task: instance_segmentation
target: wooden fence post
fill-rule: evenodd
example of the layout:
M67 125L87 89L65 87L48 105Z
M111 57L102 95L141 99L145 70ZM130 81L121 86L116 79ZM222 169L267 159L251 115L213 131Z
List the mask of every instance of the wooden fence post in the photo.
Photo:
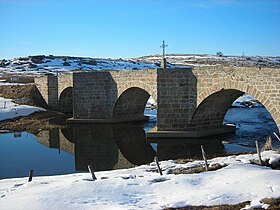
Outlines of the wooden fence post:
M157 156L155 156L154 160L155 160L158 170L158 172L161 174L159 175L163 175L162 170L161 170Z
M208 170L208 165L205 151L204 150L203 145L201 145L201 149L203 158L205 163L205 168L207 172Z
M258 155L259 160L259 164L262 165L261 154L259 148L258 141L256 140L255 142Z
M91 174L93 181L96 180L97 180L96 175L95 177L94 171L91 165L88 165L88 169Z
M28 182L31 182L33 177L33 170L30 170L29 173L29 177Z

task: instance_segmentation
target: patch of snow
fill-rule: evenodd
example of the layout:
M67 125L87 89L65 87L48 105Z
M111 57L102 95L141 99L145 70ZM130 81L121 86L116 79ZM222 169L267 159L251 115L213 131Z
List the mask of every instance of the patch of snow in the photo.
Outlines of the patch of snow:
M156 164L145 165L129 169L98 172L95 173L97 180L92 182L90 173L78 173L66 175L56 176L34 177L32 182L27 182L28 178L22 178L6 179L0 180L0 200L2 209L151 209L176 208L191 205L204 205L237 204L248 200L253 202L246 209L256 206L263 206L260 202L261 199L266 197L277 198L280 194L280 171L256 165L249 164L250 160L257 159L257 154L244 155L224 157L220 157L209 160L209 164L219 163L227 166L215 171L204 172L197 174L184 174L176 175L168 173L169 169L180 168L187 168L195 166L203 165L203 161L196 161L184 164L176 164L173 160L159 162L164 174L162 177L157 172ZM262 153L263 158L269 158L272 156L280 156L280 154L274 151L267 151Z
M13 102L12 103L12 99L7 99L0 97L0 121L11 119L24 116L27 116L35 112L42 111L46 111L45 109L37 107L26 105L19 105Z
M157 106L157 104L155 100L151 97L150 97L147 102L146 104L146 108L156 108Z
M232 104L232 106L237 107L258 107L262 106L254 97L250 95L244 94L245 95L241 96L235 100Z
M5 86L18 85L29 85L32 83L15 83L5 82L1 82L0 80L0 86Z

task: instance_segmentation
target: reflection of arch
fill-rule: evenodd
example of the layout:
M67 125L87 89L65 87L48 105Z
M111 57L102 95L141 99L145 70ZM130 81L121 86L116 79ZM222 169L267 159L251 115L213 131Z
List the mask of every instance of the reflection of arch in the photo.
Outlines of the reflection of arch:
M143 128L139 125L130 125L123 124L125 125L114 127L114 136L117 144L123 156L131 163L135 165L139 165L146 164L152 162L155 155L155 153L151 146L145 141L146 135L146 134Z
M150 94L146 91L140 88L136 87L132 87L122 92L122 93L117 100L114 107L113 112L113 118L118 119L139 120L143 119L143 115L146 103L150 96Z
M275 122L279 122L280 120L280 116L278 113L280 112L273 103L270 102L269 98L258 89L255 87L245 82L241 81L233 81L227 78L224 78L224 81L217 84L209 87L205 90L201 92L200 93L197 98L197 104L200 106L201 103L209 96L223 89L235 89L250 95L257 99L268 111L271 115ZM279 130L280 128L280 124L276 123L278 127Z
M66 128L61 128L61 131L63 135L69 142L74 143L74 129L71 127L64 127Z
M59 98L59 110L65 113L72 113L73 111L73 96L72 89L74 88L70 87L68 87L62 91Z

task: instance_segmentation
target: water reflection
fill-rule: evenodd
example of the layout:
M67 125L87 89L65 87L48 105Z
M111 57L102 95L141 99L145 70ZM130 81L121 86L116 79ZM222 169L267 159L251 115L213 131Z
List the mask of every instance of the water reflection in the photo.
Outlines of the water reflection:
M187 159L202 159L201 146L202 144L204 147L204 149L207 154L208 157L213 157L215 156L224 154L224 146L221 139L215 140L217 139L213 139L207 138L209 139L187 139L183 140L179 139L173 139L173 141L169 140L165 141L161 139L159 143L157 145L157 155L159 159L159 160L178 159L184 158Z
M142 124L89 125L78 125L65 128L48 131L41 131L36 137L29 133L12 133L0 132L0 178L17 177L27 176L30 169L34 170L35 176L42 175L51 175L72 173L76 171L87 171L87 165L92 164L95 171L128 168L152 162L155 155L161 160L184 158L197 158L201 159L201 153L200 146L203 145L208 157L227 153L247 151L255 151L255 140L258 140L261 148L264 144L267 136L272 135L272 140L273 148L280 148L280 143L272 134L274 132L279 133L275 123L269 114L263 107L250 109L230 109L225 119L225 122L234 122L237 126L237 131L235 135L228 135L203 139L190 139L186 140L178 139L167 139L153 140L157 144L151 144L145 140L145 132L156 126L156 116L154 112L148 113L148 115L152 116L148 123ZM222 140L229 143L223 145Z
M37 136L38 141L48 147L63 150L74 155L76 171L87 171L87 167L90 163L96 171L118 169L134 167L135 166L149 163L153 161L156 154L160 160L184 158L201 158L201 154L200 145L203 145L208 155L211 156L225 153L224 152L224 148L221 140L198 139L178 140L179 139L166 140L162 139L157 142L157 153L153 148L150 143L145 140L146 136L144 128L139 124L116 124L112 125L72 125L61 130L59 129L48 131L41 131Z

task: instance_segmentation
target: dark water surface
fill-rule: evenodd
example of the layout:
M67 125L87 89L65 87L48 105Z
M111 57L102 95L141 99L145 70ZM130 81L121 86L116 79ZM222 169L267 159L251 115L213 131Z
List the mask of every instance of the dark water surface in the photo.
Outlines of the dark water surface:
M259 140L261 146L264 144L267 136L277 131L277 127L270 115L263 107L249 109L247 108L234 108L229 110L225 118L225 123L235 123L237 127L237 132L233 135L216 136L206 139L198 139L178 140L174 139L156 144L149 144L145 139L146 136L145 131L149 130L156 125L155 111L146 111L146 114L151 115L150 122L143 124L125 124L103 125L84 125L70 126L64 129L57 129L50 131L41 131L36 136L32 134L24 132L20 133L14 133L0 134L0 179L12 177L22 177L27 176L30 169L34 169L34 175L51 175L64 174L82 171L87 171L87 165L91 164L95 171L128 168L147 163L152 162L156 154L160 160L183 158L201 158L200 145L203 144L208 156L220 155L232 152L247 151L254 151L255 144L255 140ZM280 142L273 138L273 146L280 149Z

